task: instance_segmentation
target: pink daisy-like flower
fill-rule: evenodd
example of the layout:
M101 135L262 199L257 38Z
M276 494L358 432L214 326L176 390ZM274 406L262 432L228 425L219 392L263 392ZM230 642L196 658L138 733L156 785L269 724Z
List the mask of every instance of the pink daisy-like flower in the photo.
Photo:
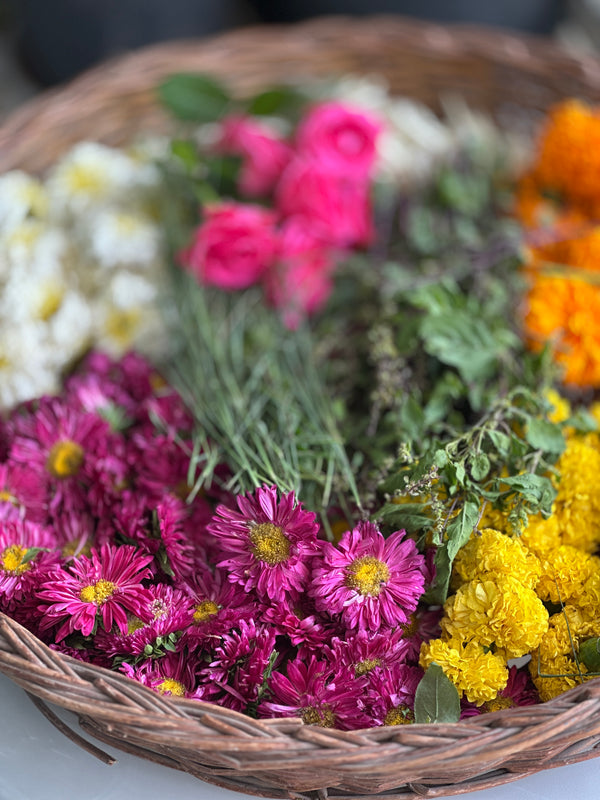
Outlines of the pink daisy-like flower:
M237 711L245 712L259 701L268 668L272 664L276 635L274 630L268 626L258 625L251 619L241 619L235 628L223 636L219 645L212 651L210 663L198 673L200 685L197 697L210 702L214 702Z
M372 634L365 630L360 630L355 634L344 639L334 638L331 643L332 662L348 667L357 676L367 675L377 668L390 668L404 662L408 649L408 643L404 638L401 628L390 632Z
M419 658L420 651L422 643L439 637L441 632L440 621L443 615L443 607L438 607L433 609L419 608L411 614L407 623L402 626L402 634L407 645L406 659L417 663Z
M14 419L15 436L11 450L11 460L23 465L33 472L43 486L48 486L50 493L49 507L51 511L67 508L85 508L87 487L94 483L91 474L95 461L107 455L116 446L107 422L95 414L86 413L70 407L63 400L56 398L42 398L36 411L30 415Z
M95 638L95 644L110 656L120 655L149 656L170 649L183 632L191 623L194 611L192 601L184 591L162 584L147 587L150 599L146 605L144 619L134 615L128 615L128 633L99 631ZM150 615L150 620L146 621Z
M255 596L246 592L239 584L230 583L225 572L218 569L213 576L205 564L204 567L197 570L188 583L184 584L184 589L189 595L193 610L191 622L185 634L185 642L191 648L214 643L216 637L221 637L233 629L241 619L250 619L257 613L257 601Z
M159 694L170 696L191 698L195 696L196 680L196 661L183 652L169 653L159 659L149 659L134 667L125 661L120 667L120 671L129 677L151 688Z
M345 533L338 544L323 543L322 561L314 568L311 592L318 610L333 615L339 614L348 628L354 630L362 628L374 633L384 627L393 628L407 622L410 612L414 611L424 588L424 578L422 570L424 559L418 552L414 541L405 538L405 531L396 531L386 540L372 522L360 522L353 530Z
M18 510L19 516L24 517L33 522L44 523L47 518L48 495L44 481L40 481L37 475L25 465L9 461L0 465L0 506L7 504Z
M528 669L519 669L513 664L509 669L509 675L506 687L498 693L496 699L484 703L483 710L488 712L510 708L516 706L524 706L536 704L540 702L539 694L532 680Z
M39 585L40 577L50 566L57 563L59 555L53 551L56 545L56 540L52 531L28 520L10 519L0 521L0 611L10 611Z
M273 625L278 635L284 635L288 637L292 645L296 646L303 645L313 648L321 648L331 636L331 621L324 620L315 613L304 614L300 608L290 609L285 606L274 605L267 608L262 615L262 620Z
M110 631L114 623L122 633L127 633L129 625L127 611L148 622L152 618L147 609L152 599L148 590L143 587L141 581L153 575L147 565L152 561L152 556L142 554L134 547L127 545L116 547L104 544L99 551L92 549L90 558L82 555L65 568L58 569L48 576L46 587L37 593L43 603L39 609L45 613L41 628L46 629L54 625L60 625L55 638L57 642L78 629L85 636L92 635L99 620L106 631Z
M224 557L217 566L229 570L229 580L241 584L247 592L254 588L260 597L274 604L283 603L304 590L309 576L309 564L317 549L317 537L319 526L315 514L306 511L297 502L294 492L282 495L278 502L277 487L264 487L256 489L255 495L237 496L238 512L220 505L212 522L206 527L217 539Z
M405 664L397 664L386 669L378 668L369 674L369 684L366 694L366 703L371 719L371 725L398 725L414 722L414 700L417 687L424 674L422 668Z
M363 709L363 701L364 683L359 680L346 668L337 669L313 655L309 660L304 661L299 658L287 664L287 675L277 672L273 673L268 683L269 699L261 703L258 708L259 717L300 717L305 724L348 730L354 730L369 727L370 721Z

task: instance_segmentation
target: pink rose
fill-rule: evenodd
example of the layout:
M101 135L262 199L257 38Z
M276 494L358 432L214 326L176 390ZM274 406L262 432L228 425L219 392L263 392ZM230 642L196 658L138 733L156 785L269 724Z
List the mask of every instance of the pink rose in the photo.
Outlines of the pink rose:
M312 159L317 159L325 169L350 178L366 178L372 169L376 156L377 139L382 127L380 123L361 110L355 110L338 102L327 102L316 106L307 114L300 124L297 133L297 149L299 154Z
M275 229L275 214L258 206L231 202L224 202L205 209L205 220L196 229L192 243L180 256L181 264L194 274L200 283L213 285L226 290L244 289L257 282L272 265L277 255L278 241Z
M313 233L300 219L290 218L284 224L281 231L280 254L276 267L265 275L265 288L269 302L281 311L285 326L292 330L296 329L305 316L316 312L325 304L332 290L332 275L336 265L334 252L331 247Z
M292 161L284 173L277 188L276 199L278 208L284 217L292 216L304 218L306 226L318 236L332 245L347 247L369 244L373 234L369 193L369 187L365 181L352 179L340 174L332 173L316 161L297 159Z
M269 128L250 117L237 115L226 118L222 123L221 138L217 145L218 150L224 153L242 156L242 163L239 180L239 188L242 193L252 197L263 196L271 191L291 157L291 148Z

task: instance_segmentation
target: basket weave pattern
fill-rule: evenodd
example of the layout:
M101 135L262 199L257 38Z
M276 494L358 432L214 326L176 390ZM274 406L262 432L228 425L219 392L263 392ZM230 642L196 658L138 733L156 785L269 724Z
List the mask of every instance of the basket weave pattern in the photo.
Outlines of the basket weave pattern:
M361 800L375 796L395 800L442 796L491 787L551 767L568 764L600 754L600 679L581 685L549 703L486 714L452 725L382 727L360 732L345 732L305 726L300 719L254 720L218 706L177 698L165 698L124 677L53 652L14 621L0 614L0 671L24 688L55 724L65 727L44 704L49 701L77 713L83 730L109 745L181 770L223 787L261 796L316 800L333 797ZM384 16L367 20L327 19L285 28L248 28L203 42L174 43L152 47L97 67L65 88L50 92L14 113L0 129L0 171L17 168L40 173L78 140L91 139L119 146L142 130L166 130L167 121L154 102L154 86L169 73L180 71L209 71L225 81L236 94L245 95L287 78L302 82L318 77L365 73L385 75L392 91L437 107L440 96L448 92L462 96L470 106L490 111L505 122L516 108L537 114L559 99L570 95L600 102L600 61L570 57L549 42L467 27L447 28ZM111 758L85 743L97 755L110 763Z

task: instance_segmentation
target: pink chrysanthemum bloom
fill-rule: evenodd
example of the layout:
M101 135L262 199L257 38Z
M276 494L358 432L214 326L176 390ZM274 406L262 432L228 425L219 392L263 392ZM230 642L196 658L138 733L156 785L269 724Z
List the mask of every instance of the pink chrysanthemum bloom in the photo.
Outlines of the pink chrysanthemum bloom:
M225 571L217 570L213 576L205 564L184 587L189 595L193 611L191 622L185 634L185 640L189 647L195 648L208 642L213 647L216 638L224 635L235 627L241 619L250 619L256 615L258 604L254 595L248 593L238 584L229 583Z
M30 521L17 519L9 520L0 521L0 610L11 612L14 607L37 588L41 579L49 567L58 561L59 555L54 550L57 542L52 531Z
M151 599L146 603L144 618L132 614L128 615L128 633L99 631L95 638L95 644L109 656L124 655L154 655L171 648L186 628L190 625L194 611L191 600L184 591L162 584L147 587Z
M330 639L332 626L330 620L324 620L315 613L304 614L301 608L290 609L285 606L272 605L264 610L261 619L273 625L277 634L287 636L293 646L305 645L314 648L320 648Z
M423 642L427 642L440 636L441 632L440 622L443 615L443 607L438 607L433 609L419 608L411 614L409 620L402 627L403 636L407 646L406 659L415 663L418 663L421 646Z
M159 694L170 696L191 698L195 696L197 663L195 659L191 658L182 652L169 653L159 659L149 659L134 667L125 661L120 667L120 671L129 677L151 688Z
M319 526L315 514L306 511L297 503L294 491L284 495L277 501L277 487L264 487L257 489L255 493L237 497L238 512L220 505L213 520L206 528L217 538L224 557L217 566L229 570L229 580L240 584L248 591L255 588L260 597L276 604L288 601L290 596L304 591L309 577L309 564L317 549L317 537Z
M377 726L384 725L399 725L414 722L414 698L417 687L424 674L422 668L405 664L398 664L386 669L378 668L369 674L369 684L366 694L366 700L368 711L371 717L371 725Z
M528 669L519 669L513 664L509 669L509 675L506 687L500 691L495 699L485 702L482 710L486 712L491 712L511 708L515 706L525 706L539 703L540 699L536 688L532 681Z
M315 599L317 609L332 615L340 614L348 628L354 630L363 628L373 633L384 627L395 627L407 622L410 614L416 607L424 588L424 579L422 569L424 560L411 539L404 539L406 531L397 531L385 540L376 525L370 522L360 522L353 530L345 533L337 546L323 542L323 553L321 562L314 569L311 593Z
M200 687L197 697L241 712L245 712L258 702L268 669L273 659L276 635L273 629L267 626L257 624L251 619L245 620L241 619L235 628L223 636L219 645L212 651L210 663L198 672Z
M127 633L129 627L128 612L150 622L147 608L152 598L140 581L153 575L147 565L152 561L152 557L141 553L134 547L127 545L116 547L104 544L99 551L92 550L91 557L81 556L65 569L58 569L49 576L45 588L38 592L38 598L44 602L40 607L44 614L43 630L55 625L60 625L55 638L56 642L77 630L85 636L91 635L100 621L105 631L110 631L114 623L122 633Z
M76 558L81 554L89 556L94 542L95 521L88 513L84 512L72 511L74 512L64 512L54 524L53 528L56 538L56 545L60 550L62 557L66 559Z
M7 504L18 510L19 517L25 517L33 522L42 523L46 522L48 499L45 481L40 481L38 476L25 465L9 461L0 465L0 506Z
M144 492L152 500L156 501L168 491L173 491L184 498L189 491L187 477L189 465L189 458L182 447L176 444L170 436L158 435L152 436L150 431L143 429L133 434L129 449L129 457L133 465L133 471L135 476L136 488Z
M11 459L25 466L35 474L40 482L50 488L51 496L49 504L50 510L85 507L87 488L95 482L91 472L96 460L105 456L113 449L114 443L108 424L101 417L71 408L58 398L41 398L38 409L32 414L14 420L15 436L11 450Z
M370 721L363 709L363 701L364 683L357 679L345 668L337 669L313 656L307 662L300 659L287 663L287 675L277 672L273 673L269 681L269 700L261 703L258 709L259 717L300 717L305 724L347 730L353 730L369 727Z
M365 630L360 630L355 634L344 639L334 638L331 642L331 662L347 667L357 676L367 675L377 668L389 668L404 662L408 649L408 644L404 638L401 628L390 632L372 634Z

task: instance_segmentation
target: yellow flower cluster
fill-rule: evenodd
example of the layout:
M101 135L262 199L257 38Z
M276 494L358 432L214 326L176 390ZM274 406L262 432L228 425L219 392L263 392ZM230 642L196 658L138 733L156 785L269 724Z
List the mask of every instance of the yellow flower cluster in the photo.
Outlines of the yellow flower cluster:
M497 694L506 686L508 660L531 654L530 673L542 700L547 700L585 680L586 668L577 658L581 642L600 636L600 558L594 554L600 546L600 437L596 434L581 435L568 431L566 449L558 462L557 495L553 514L547 519L532 517L520 537L510 530L505 515L498 511L486 511L482 517L488 525L493 520L495 526L476 531L455 558L451 585L455 591L445 603L441 637L422 646L421 665L425 667L435 660L465 698L487 710L503 707L507 698ZM570 416L569 406L558 397L553 402L557 419L564 420ZM598 409L592 408L592 415L598 415Z

